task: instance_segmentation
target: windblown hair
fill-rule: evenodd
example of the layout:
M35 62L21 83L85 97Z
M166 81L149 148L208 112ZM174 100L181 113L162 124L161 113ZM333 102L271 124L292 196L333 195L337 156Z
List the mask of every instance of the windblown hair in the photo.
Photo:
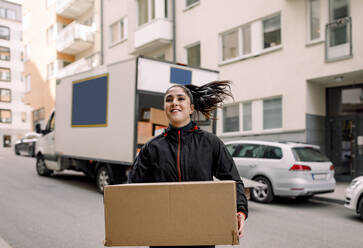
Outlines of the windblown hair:
M191 85L175 85L169 88L167 92L174 87L181 87L187 94L190 98L191 103L194 104L194 109L199 112L203 114L208 121L211 117L211 112L215 110L218 106L218 105L223 103L223 102L227 97L231 97L233 100L233 96L231 92L231 86L230 88L231 81L227 80L222 81L214 81L201 86Z

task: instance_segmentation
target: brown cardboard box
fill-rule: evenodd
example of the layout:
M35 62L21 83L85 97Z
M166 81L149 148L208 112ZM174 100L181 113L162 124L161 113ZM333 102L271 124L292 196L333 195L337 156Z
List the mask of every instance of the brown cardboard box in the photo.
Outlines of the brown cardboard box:
M138 123L138 136L150 137L153 136L153 124L148 122L140 121Z
M164 110L162 110L154 108L149 108L147 109L143 109L142 112L142 118L140 118L144 121L147 121L151 123L166 126L168 126L169 122L165 114Z
M105 226L105 246L156 246L191 245L231 245L239 243L236 213L236 190L234 181L211 181L205 182L160 183L116 185L105 187L104 194Z

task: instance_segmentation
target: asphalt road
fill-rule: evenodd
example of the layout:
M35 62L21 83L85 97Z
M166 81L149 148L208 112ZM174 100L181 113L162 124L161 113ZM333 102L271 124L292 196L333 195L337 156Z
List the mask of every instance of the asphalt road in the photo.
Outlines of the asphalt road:
M104 232L103 203L102 195L96 192L96 187L93 182L81 174L71 172L59 173L49 178L39 177L35 170L35 158L15 156L12 150L0 150L0 239L4 240L13 248L63 248L90 248L103 247ZM292 247L320 247L351 247L362 247L363 241L363 222L352 212L341 205L320 201L311 200L306 202L300 202L289 199L280 199L274 203L268 205L251 202L249 208L250 216L246 223L245 236L241 241L240 247L256 248L265 247L271 248Z

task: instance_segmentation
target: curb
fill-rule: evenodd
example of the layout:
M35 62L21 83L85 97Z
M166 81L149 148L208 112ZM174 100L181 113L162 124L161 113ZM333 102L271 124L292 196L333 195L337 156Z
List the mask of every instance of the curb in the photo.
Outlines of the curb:
M345 201L343 200L331 198L320 197L318 196L314 196L311 198L312 200L323 201L333 203L341 205L344 205L345 203Z

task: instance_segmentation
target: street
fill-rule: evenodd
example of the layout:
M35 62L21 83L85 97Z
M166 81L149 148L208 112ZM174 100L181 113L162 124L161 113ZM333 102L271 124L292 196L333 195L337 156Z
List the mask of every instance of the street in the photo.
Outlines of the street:
M35 158L20 156L16 156L12 150L0 150L0 237L6 241L12 248L28 248L32 247L43 248L51 248L73 247L82 248L103 247L104 231L103 206L103 196L97 192L94 182L80 173L68 172L58 173L48 178L38 176L35 169ZM276 247L351 247L362 247L363 239L363 223L356 214L341 205L315 200L304 202L288 199L279 199L275 202L267 205L249 202L249 218L245 225L245 236L241 241L239 247L247 247L251 248L266 247L272 248Z

